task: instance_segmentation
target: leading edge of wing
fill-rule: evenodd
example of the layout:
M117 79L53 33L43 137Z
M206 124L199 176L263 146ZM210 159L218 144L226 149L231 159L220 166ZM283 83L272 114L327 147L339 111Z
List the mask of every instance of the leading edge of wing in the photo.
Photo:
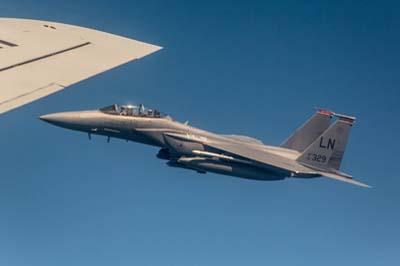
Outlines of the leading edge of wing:
M87 28L59 23L36 20L8 18L0 18L0 114L36 100L78 82L133 60L138 59L162 49L162 47Z

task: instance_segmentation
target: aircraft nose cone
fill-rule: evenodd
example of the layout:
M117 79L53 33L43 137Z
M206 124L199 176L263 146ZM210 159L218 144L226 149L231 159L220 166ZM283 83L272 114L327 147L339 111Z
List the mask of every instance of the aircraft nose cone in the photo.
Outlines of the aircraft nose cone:
M53 124L53 123L68 122L71 120L72 116L68 114L64 113L57 113L53 114L49 114L38 117L43 121Z
M46 114L48 115L43 115L39 117L39 119L45 122L52 123L58 121L58 115L54 114Z
M66 128L70 128L73 129L81 124L80 117L78 113L71 112L68 112L64 113L60 113L50 114L44 115L39 117L39 119L53 125Z

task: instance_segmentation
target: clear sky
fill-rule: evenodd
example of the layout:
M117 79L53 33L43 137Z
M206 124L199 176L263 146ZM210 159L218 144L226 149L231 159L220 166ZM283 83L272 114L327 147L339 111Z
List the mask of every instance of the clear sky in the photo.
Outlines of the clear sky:
M163 46L162 51L73 86L62 92L1 116L0 145L0 265L14 266L115 265L307 265L400 265L400 188L399 159L400 5L393 1L242 1L241 5L232 1L74 1L1 0L0 16L30 18L62 22L95 28ZM357 116L358 120L352 131L342 170L375 188L366 189L326 179L303 180L293 179L276 182L259 182L211 174L200 175L190 171L170 168L155 157L158 149L113 139L108 145L105 137L94 136L90 142L85 134L53 127L36 119L40 115L56 112L99 108L114 103L141 103L161 109L180 121L189 120L192 125L216 132L243 134L258 138L269 144L277 145L314 112L313 107L322 106L338 112Z

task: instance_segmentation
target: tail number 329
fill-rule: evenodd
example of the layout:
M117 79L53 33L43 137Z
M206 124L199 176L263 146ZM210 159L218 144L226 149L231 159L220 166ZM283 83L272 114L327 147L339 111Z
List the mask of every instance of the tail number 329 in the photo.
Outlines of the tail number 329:
M321 163L325 163L327 159L325 155L318 154L312 153L308 153L307 160L311 161L315 161Z

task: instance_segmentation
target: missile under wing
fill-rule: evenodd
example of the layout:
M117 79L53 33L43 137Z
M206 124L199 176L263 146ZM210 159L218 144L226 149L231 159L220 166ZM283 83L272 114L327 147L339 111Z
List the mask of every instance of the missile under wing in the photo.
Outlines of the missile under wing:
M91 29L71 25L35 20L7 18L0 18L0 114L8 111L63 89L73 84L135 59L139 59L160 49L161 47L111 34Z

